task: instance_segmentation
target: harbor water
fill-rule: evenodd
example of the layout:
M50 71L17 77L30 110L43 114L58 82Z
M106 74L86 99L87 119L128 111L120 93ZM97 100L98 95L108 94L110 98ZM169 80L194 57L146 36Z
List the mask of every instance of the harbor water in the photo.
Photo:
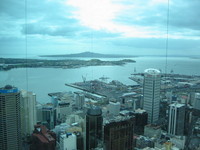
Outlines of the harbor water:
M14 69L7 71L0 71L0 86L2 87L8 84L18 87L19 89L23 89L27 90L32 91L37 94L37 101L43 103L50 102L50 97L46 94L54 92L70 91L74 91L75 89L65 86L65 83L82 82L84 77L87 80L92 80L101 78L102 76L110 78L106 82L113 80L118 80L123 83L128 85L135 84L132 80L129 79L132 73L139 73L143 72L146 68L153 68L160 69L164 73L167 71L167 73L170 73L172 69L175 74L198 75L200 75L200 59L195 59L184 57L171 57L167 58L167 62L165 57L137 57L133 58L137 63L129 63L125 65L121 66L94 66L78 68L69 69L55 68L22 68Z

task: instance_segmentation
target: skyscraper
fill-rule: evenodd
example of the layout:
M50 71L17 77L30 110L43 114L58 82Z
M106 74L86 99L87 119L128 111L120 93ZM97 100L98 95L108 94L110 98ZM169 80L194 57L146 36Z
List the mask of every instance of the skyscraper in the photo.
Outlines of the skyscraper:
M102 112L101 108L94 106L90 108L89 108L87 112L86 119L86 149L89 150L93 148L96 148L102 139L102 125L103 123Z
M185 106L184 104L174 103L175 104L171 104L169 110L169 118L168 133L172 135L180 135L180 136L184 134L184 130L185 114Z
M9 85L4 86L6 87L0 88L0 148L3 150L20 150L22 149L21 144L21 128L20 105L20 93L16 87L13 87Z
M104 140L105 150L132 150L133 148L133 143L134 127L135 119L132 115L132 117L127 116L125 117L121 117L119 116L115 119L107 120L105 125L104 128Z
M21 91L21 113L22 119L21 117L22 123L22 133L24 136L29 135L31 135L34 129L34 126L37 122L37 118L36 114L37 116L36 109L36 97L35 93L31 92L23 91Z
M150 124L154 124L158 121L159 115L160 99L160 95L161 77L160 72L159 70L150 68L151 69L146 69L144 75L143 95L144 96L143 109L147 111L148 115L148 123Z
M134 133L139 134L137 135L144 134L144 128L147 124L148 116L147 112L145 110L137 109L137 111L136 109L134 113L135 119Z

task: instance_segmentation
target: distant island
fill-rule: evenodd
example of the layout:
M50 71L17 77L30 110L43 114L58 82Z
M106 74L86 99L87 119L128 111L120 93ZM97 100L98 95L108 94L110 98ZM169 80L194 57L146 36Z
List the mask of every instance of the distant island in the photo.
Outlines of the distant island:
M130 59L126 59L115 61L103 61L98 59L84 60L72 59L56 60L52 60L34 59L25 59L7 58L0 58L0 70L9 70L15 68L61 68L65 69L72 68L77 68L91 66L108 66L119 65L123 65L127 63L133 63L137 61Z
M87 58L85 57L90 58L128 58L135 57L137 56L130 55L114 54L104 54L89 52L85 52L81 53L71 54L55 55L40 55L40 57L80 57Z

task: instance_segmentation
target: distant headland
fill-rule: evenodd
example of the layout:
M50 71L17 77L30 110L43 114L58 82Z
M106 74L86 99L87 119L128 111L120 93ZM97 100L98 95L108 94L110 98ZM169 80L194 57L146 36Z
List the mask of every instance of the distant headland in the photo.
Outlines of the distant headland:
M40 57L75 57L90 58L128 58L137 57L132 55L115 54L104 54L89 52L81 52L83 53L70 54L54 55L40 55Z
M98 59L83 60L79 59L72 59L54 60L36 59L25 59L7 58L0 58L0 70L9 70L15 68L60 68L67 69L74 68L78 68L90 66L110 66L123 65L127 63L134 63L137 61L130 59L126 59L114 61L105 61Z

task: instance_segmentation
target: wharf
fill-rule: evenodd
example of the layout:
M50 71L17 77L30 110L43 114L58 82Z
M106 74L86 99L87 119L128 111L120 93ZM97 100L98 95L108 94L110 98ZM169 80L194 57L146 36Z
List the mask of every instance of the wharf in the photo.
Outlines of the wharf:
M92 90L90 90L86 88L79 86L78 86L74 84L69 84L67 83L64 85L74 88L87 92L101 96L105 97L107 96L100 93L96 92Z
M111 99L120 100L121 96L122 98L124 94L127 93L133 92L133 90L137 91L137 89L134 89L129 86L125 85L118 81L114 80L109 83L107 83L97 80L93 80L91 81L79 82L71 84L66 84L64 85L69 86L86 92L94 94L105 97Z
M48 96L53 97L57 97L57 99L61 101L61 99L62 99L67 96L72 96L70 92L56 92L52 93L48 93Z

